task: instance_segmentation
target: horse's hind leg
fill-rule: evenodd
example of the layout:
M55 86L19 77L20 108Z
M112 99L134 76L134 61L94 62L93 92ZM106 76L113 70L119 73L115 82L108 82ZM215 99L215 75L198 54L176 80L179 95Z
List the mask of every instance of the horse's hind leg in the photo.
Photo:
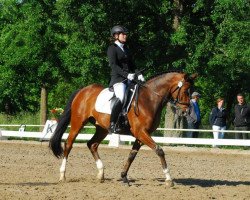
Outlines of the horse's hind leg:
M133 146L131 152L130 150L129 156L125 165L124 166L122 173L121 171L121 176L123 183L127 183L129 186L129 182L127 178L127 174L131 165L135 158L138 152L142 145L142 143L138 140L136 138L136 140Z
M81 122L81 120L78 121L74 123L71 123L71 127L69 135L67 139L64 144L64 155L62 163L60 169L60 177L59 182L62 182L66 180L65 174L66 172L66 167L68 156L73 146L73 144L79 132L82 127L83 124L86 124L86 122L84 123Z
M98 179L102 182L104 181L104 166L102 162L98 153L98 147L102 140L107 136L108 132L107 130L97 125L96 126L96 131L93 137L88 141L87 145L95 160L98 171L97 178Z

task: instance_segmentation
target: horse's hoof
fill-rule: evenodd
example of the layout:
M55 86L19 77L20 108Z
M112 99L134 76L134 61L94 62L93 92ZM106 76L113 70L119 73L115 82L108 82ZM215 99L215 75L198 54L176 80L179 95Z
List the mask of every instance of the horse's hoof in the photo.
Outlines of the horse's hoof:
M167 180L169 181L165 181L166 186L169 187L173 187L174 186L174 182L171 180Z
M97 176L97 178L101 184L102 183L104 182L104 176Z
M60 172L60 176L59 180L60 184L61 182L65 182L66 181L65 170L64 172Z
M130 183L128 179L126 178L128 177L123 177L122 179L122 183L126 186L130 186Z
M99 180L101 184L102 183L104 182L104 179L101 179Z
M129 182L125 183L124 184L124 185L130 187L131 186Z
M59 183L61 183L66 182L66 178L64 177L59 179Z
M99 173L97 176L97 178L100 182L101 183L105 182L104 181L104 174L103 173Z
M122 182L123 187L124 186L126 186L130 187L130 185L131 187L130 182Z

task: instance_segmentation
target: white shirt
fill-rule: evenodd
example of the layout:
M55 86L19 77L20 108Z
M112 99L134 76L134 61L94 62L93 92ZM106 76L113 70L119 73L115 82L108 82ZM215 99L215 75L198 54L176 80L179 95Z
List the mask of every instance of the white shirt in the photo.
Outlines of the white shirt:
M122 51L124 51L124 47L123 49L124 45L124 44L120 42L117 40L116 39L115 44L116 44L120 47Z
M195 99L191 99L192 102L195 103L196 103L196 100Z

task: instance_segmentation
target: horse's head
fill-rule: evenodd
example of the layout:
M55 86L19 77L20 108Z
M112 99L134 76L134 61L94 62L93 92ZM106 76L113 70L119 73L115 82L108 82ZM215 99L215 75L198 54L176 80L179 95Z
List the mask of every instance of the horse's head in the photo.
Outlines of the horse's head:
M176 107L181 110L183 114L185 114L190 104L190 99L192 86L194 81L197 76L197 74L193 74L190 76L186 75L188 74L183 74L183 77L180 79L176 79L173 83L171 87L170 96L171 94L170 101L170 102L174 104L175 106Z

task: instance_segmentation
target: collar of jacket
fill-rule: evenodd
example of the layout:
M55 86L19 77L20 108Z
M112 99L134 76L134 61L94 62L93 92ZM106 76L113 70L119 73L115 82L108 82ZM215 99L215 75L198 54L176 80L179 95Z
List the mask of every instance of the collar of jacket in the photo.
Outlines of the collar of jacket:
M114 44L115 44L119 47L124 51L124 44L118 41L115 41Z

